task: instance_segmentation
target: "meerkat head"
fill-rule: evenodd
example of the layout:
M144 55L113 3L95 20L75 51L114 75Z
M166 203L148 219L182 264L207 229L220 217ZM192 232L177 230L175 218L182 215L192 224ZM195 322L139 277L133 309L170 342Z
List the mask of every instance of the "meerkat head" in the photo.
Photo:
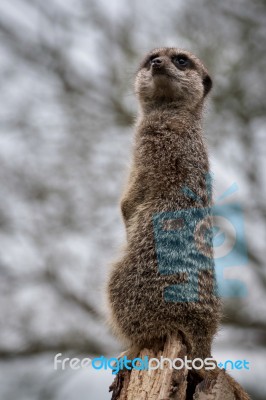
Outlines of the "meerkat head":
M207 70L199 59L190 52L176 48L159 48L152 51L148 54L142 62L136 76L135 85L135 90L141 105L144 110L150 110L155 109L163 105L169 105L170 103L177 107L185 107L192 110L201 104L212 87L212 81Z

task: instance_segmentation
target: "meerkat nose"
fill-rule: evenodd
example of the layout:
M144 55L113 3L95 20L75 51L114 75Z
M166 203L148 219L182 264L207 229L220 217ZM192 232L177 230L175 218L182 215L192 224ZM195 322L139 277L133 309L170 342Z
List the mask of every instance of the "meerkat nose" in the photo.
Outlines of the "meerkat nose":
M160 57L156 57L158 58L152 59L151 63L152 67L158 68L162 66L163 64L163 59Z

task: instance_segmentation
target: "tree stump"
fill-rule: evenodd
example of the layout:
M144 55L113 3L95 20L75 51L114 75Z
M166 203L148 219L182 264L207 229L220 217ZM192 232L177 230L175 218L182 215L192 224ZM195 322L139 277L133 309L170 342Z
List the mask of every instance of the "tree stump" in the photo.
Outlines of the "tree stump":
M130 371L120 371L115 379L114 383L110 386L110 391L113 391L112 400L151 400L186 399L187 380L187 370L184 366L181 370L170 369L168 361L166 359L163 370L159 368L150 371L133 369ZM143 349L137 357L144 359L145 355L150 359L152 358L161 359L161 357L168 358L172 360L176 358L181 358L183 359L186 354L186 348L179 336L172 336L167 338L163 350L155 351L151 349Z
M112 392L111 400L236 400L235 396L226 375L224 370L217 369L217 374L206 374L206 377L202 377L202 373L198 375L194 370L194 378L189 377L187 368L185 366L178 370L169 368L169 362L164 359L164 368L159 368L151 370L139 370L135 369L119 371L113 383L108 390ZM146 355L149 359L154 358L161 360L161 357L172 360L178 358L183 360L187 353L187 349L180 336L176 335L167 338L162 349L158 350L143 348L137 356L143 360Z

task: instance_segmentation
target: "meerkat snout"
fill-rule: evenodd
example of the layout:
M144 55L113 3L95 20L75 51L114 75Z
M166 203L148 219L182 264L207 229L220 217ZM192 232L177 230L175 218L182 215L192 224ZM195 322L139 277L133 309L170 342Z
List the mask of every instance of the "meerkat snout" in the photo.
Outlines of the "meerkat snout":
M153 69L160 68L163 64L163 59L161 57L157 57L157 58L151 60L151 66L152 64Z

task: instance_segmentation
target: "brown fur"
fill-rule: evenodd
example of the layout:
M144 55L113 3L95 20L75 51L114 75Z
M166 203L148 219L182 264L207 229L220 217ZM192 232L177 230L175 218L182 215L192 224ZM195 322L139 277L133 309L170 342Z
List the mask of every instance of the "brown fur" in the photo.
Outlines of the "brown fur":
M207 151L202 133L202 114L204 100L212 85L208 72L199 59L189 52L174 48L160 48L148 54L142 63L136 76L135 89L140 105L139 117L136 129L133 159L128 184L122 198L121 207L127 233L127 244L121 258L113 265L108 284L108 300L111 311L110 321L115 333L132 347L142 348L164 339L166 335L181 332L189 348L190 357L210 357L212 339L216 332L220 318L220 301L213 291L215 283L214 268L199 272L200 299L196 302L166 302L163 293L164 287L185 281L187 274L163 275L159 273L154 238L153 217L155 213L211 206L211 199L207 193L205 174L209 172L209 164ZM187 185L202 201L195 200L185 195L181 189ZM185 68L172 58L175 56L186 57L189 63ZM159 66L151 65L154 58L159 58ZM194 271L188 270L188 275Z

